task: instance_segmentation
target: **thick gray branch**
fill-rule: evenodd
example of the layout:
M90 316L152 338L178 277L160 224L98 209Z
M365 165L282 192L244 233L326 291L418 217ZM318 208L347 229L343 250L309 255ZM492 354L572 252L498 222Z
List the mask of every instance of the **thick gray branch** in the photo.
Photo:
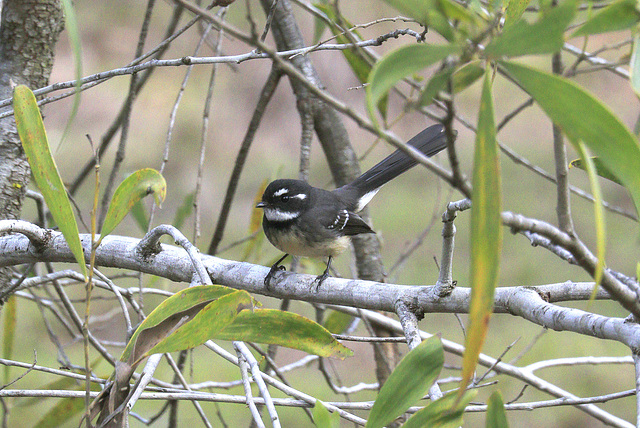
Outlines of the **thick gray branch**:
M262 266L227 260L201 254L202 261L214 283L274 297L384 311L394 311L398 302L405 302L416 310L426 313L468 313L470 298L470 288L458 287L447 297L441 299L433 293L434 286L412 286L388 284L352 279L328 278L316 293L314 283L315 276L283 272L278 274L269 291L264 288L264 277L270 269ZM494 309L496 313L509 313L554 330L574 332L594 337L622 342L634 350L640 349L640 327L621 318L606 317L576 309L557 306L554 302L573 300L587 300L593 288L593 283L574 283L568 282L535 287L498 287L495 292ZM114 267L152 274L178 282L190 283L194 274L193 263L184 249L163 244L159 253L144 253L140 251L140 240L122 236L106 236L95 254L97 266ZM0 267L43 261L74 263L74 258L61 234L53 231L49 240L37 250L24 235L12 235L0 237ZM89 253L90 235L80 235L87 255ZM607 298L606 293L600 292L598 298Z

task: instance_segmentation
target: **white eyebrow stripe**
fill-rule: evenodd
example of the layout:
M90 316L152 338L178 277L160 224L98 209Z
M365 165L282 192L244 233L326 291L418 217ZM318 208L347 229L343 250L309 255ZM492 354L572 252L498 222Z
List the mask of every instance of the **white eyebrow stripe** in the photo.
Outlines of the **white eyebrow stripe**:
M273 194L274 197L278 197L284 194L289 192L289 189L285 187L278 190Z
M290 197L295 198L297 198L301 200L302 200L306 199L307 195L303 193L299 193L301 194L298 194Z
M300 212L284 212L277 209L269 208L264 208L264 214L269 221L276 222L284 222L292 220L300 216Z

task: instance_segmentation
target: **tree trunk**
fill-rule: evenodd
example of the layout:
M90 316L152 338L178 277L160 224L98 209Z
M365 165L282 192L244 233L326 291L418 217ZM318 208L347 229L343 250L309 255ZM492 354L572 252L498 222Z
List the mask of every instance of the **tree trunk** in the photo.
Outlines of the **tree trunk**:
M64 23L62 10L59 0L4 0L2 6L0 29L0 99L11 98L14 85L24 84L34 89L47 85L53 63L55 46ZM30 176L30 169L20 143L13 115L0 119L0 219L15 219L19 217L23 199ZM0 271L0 291L8 285L9 272ZM0 113L8 111L10 107L0 108Z

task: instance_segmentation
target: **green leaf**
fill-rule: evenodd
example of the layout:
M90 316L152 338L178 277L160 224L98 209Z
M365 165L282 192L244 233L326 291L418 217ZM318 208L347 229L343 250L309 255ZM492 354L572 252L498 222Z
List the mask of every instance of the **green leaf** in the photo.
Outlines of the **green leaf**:
M17 129L35 181L42 194L54 220L58 226L75 258L79 265L81 272L86 276L86 268L83 250L80 240L78 228L71 204L51 152L41 115L33 93L27 86L19 85L14 89L13 98L13 104Z
M444 353L441 342L437 336L433 336L419 345L408 353L400 362L383 385L371 410L366 426L368 428L376 428L383 427L397 418L424 396L437 378L444 363Z
M595 168L596 173L600 176L616 183L622 185L621 181L606 167L598 157L590 157L591 160ZM570 167L575 167L583 170L587 170L582 159L576 159L570 162Z
M300 350L324 357L333 357L342 359L352 355L352 351L336 341L328 331L318 324L302 316L284 311L268 309L256 309L252 311L247 310L240 312L236 318L226 327L214 336L218 339L229 340L236 340L278 345Z
M457 393L454 391L429 404L424 408L414 414L403 426L403 428L420 428L424 427L437 428L456 428L463 425L463 420L464 410L471 400L477 395L477 390L465 391L461 399L458 400Z
M126 178L117 188L111 200L104 222L101 232L101 239L111 233L116 226L120 223L133 207L135 203L139 201L147 195L153 194L158 205L164 200L166 193L166 182L160 173L153 169L147 168L135 172Z
M635 93L638 98L640 98L640 35L635 35L634 40L632 47L632 53L629 66L630 70L630 82L631 86Z
M132 206L131 211L131 215L141 232L145 233L148 231L149 223L149 218L144 205L140 199Z
M636 25L640 20L640 11L638 8L636 0L618 0L604 8L590 18L576 31L570 37L575 37L623 30L630 29Z
M4 314L3 319L3 350L2 354L4 359L12 359L14 345L17 320L17 298L14 296L10 296L4 304L3 309ZM8 383L10 380L10 366L6 365L4 368L4 384Z
M510 26L515 23L519 21L531 0L510 0L506 8L505 15L505 28Z
M606 238L603 201L600 186L597 179L596 169L592 160L588 155L583 143L580 140L576 145L582 161L584 163L589 179L591 188L594 198L594 213L596 232L596 244L597 252L596 256L598 260L596 266L594 274L595 286L591 296L590 301L595 300L597 290L603 276L605 262L604 262L606 246Z
M447 68L434 74L428 82L421 95L419 103L422 106L430 105L439 94L440 92L445 91L454 71L452 68Z
M317 400L313 408L312 413L314 425L318 428L340 428L340 416L338 412L331 413L324 405L321 400Z
M481 61L473 61L465 64L454 72L453 77L453 90L454 94L462 91L473 84L481 77L485 74L485 69L481 65Z
M480 61L472 61L455 70L450 68L445 69L438 72L433 75L427 84L421 96L420 105L425 106L431 104L436 96L447 88L448 83L451 82L454 95L462 91L471 85L481 77L484 73L484 68L480 65Z
M179 325L186 323L208 304L224 296L236 292L232 288L214 285L204 285L191 287L180 291L173 296L165 300L153 310L135 331L122 354L120 360L130 362L139 361L146 352L158 343ZM148 336L143 340L138 340L141 335ZM155 342L151 337L156 337Z
M498 144L497 144L490 76L490 73L486 73L481 98L475 146L471 219L471 256L470 273L472 289L467 332L463 359L462 378L459 388L459 395L463 393L474 373L477 363L488 329L489 321L492 313L494 292L497 284L502 243L502 231L500 218L501 210L501 179Z
M85 403L83 398L66 398L58 401L34 426L40 428L57 428L65 425L65 423L75 416L82 412L85 408Z
M378 103L398 81L412 74L436 63L446 58L447 56L459 53L460 49L454 45L436 45L416 44L401 47L387 55L375 64L369 77L370 84L367 87L367 105L369 114L374 121L375 119L375 108Z
M486 428L508 428L508 424L503 401L501 393L495 390L489 398L487 405Z
M546 54L560 51L564 43L564 32L575 15L576 5L576 0L565 0L557 6L545 11L540 19L535 24L530 24L525 20L520 20L512 25L505 28L502 34L495 38L486 46L485 53L488 58L495 59L503 57L511 57L525 55Z
M246 291L240 290L236 290L215 300L204 307L188 322L180 327L165 338L147 352L146 355L179 351L193 348L216 336L216 334L230 324L238 314L244 309L252 307L252 298Z
M501 61L500 66L526 91L532 96L553 122L560 126L571 142L583 141L592 153L599 157L605 167L612 171L630 193L637 212L640 212L640 147L637 137L603 104L591 94L568 79L543 72L527 66L511 62Z
M326 318L323 324L325 328L329 331L334 334L341 334L353 323L354 317L339 311L335 311L331 310Z
M74 76L76 81L75 90L73 97L73 103L69 118L65 126L58 149L62 146L62 143L68 134L79 107L81 99L81 80L83 76L82 67L82 54L80 36L75 10L71 0L61 0L65 17L65 27L73 53L75 68Z
M183 226L187 218L193 213L194 207L195 196L195 192L192 192L185 196L182 203L176 211L172 225L178 229L182 229Z

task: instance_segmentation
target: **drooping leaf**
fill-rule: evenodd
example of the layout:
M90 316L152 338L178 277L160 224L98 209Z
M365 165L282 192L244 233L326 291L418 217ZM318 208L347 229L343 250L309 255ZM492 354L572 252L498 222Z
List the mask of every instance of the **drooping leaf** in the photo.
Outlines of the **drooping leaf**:
M366 426L368 428L379 428L385 426L401 415L425 395L439 374L444 363L444 353L441 342L437 336L433 336L419 345L404 356L382 387L372 408Z
M423 409L415 413L403 426L403 428L420 428L424 427L437 428L455 428L463 426L463 417L465 408L469 403L477 394L476 390L465 391L462 397L458 400L457 393L454 391L429 404Z
M80 398L67 398L58 401L34 426L41 428L57 428L66 424L69 420L83 411L85 407L84 399Z
M640 20L640 11L635 0L619 0L610 4L592 16L577 30L570 37L574 37L604 33L629 29L635 26Z
M452 81L454 94L462 91L474 83L485 74L485 69L481 66L481 61L473 61L465 64L454 72Z
M194 209L195 196L195 192L191 192L185 196L182 203L176 211L172 225L178 229L182 229L183 226L186 220L193 213Z
M422 106L430 105L440 93L446 90L454 71L451 67L437 72L430 78L421 95L419 103Z
M500 219L501 209L501 177L499 159L499 152L496 136L490 73L486 73L481 99L475 146L471 219L471 255L470 274L472 291L469 312L469 318L463 359L462 378L459 388L459 396L463 393L473 375L488 329L489 321L492 313L494 292L497 284L502 241L502 231Z
M387 55L375 64L369 77L370 84L367 87L367 105L370 117L375 121L375 112L377 104L398 81L412 74L436 63L451 55L458 53L460 50L456 45L435 45L418 44L401 47Z
M101 238L111 233L130 211L136 202L151 194L153 195L158 205L164 200L166 193L166 181L159 172L151 168L147 168L135 172L127 177L118 187L114 193L109 206L103 225L101 233Z
M193 348L216 336L218 332L222 330L231 323L242 310L252 307L253 302L251 297L246 291L240 290L236 290L213 301L205 306L188 322L181 326L148 351L147 355L170 352L189 349Z
M502 34L492 40L486 47L485 54L490 58L512 57L524 55L544 54L557 52L562 48L564 41L564 32L576 13L576 0L566 0L544 12L542 16L537 22L530 24L525 20L520 20L512 25L505 28Z
M17 129L35 181L42 194L54 220L78 263L82 273L86 276L86 268L83 250L80 240L78 228L71 204L51 152L41 114L32 91L24 85L19 85L14 89L13 98L13 104Z
M320 400L317 400L315 405L312 411L313 421L316 428L340 428L340 416L338 412L331 413L324 405Z
M12 360L17 320L17 298L14 296L10 296L3 306L3 345L2 354L4 359ZM6 365L4 368L4 384L8 383L10 380L10 366Z
M487 403L486 428L508 428L508 424L503 401L501 393L498 391L496 391L491 394Z
M590 299L591 301L595 300L597 293L598 285L600 284L604 270L605 263L606 237L603 201L600 186L597 177L596 168L592 160L588 154L583 142L579 141L576 145L588 175L592 193L594 197L594 215L596 231L596 256L598 260L596 266L594 274L595 286Z
M353 323L354 317L350 315L343 312L331 310L333 311L330 311L323 324L325 328L329 331L334 334L341 334Z
M318 324L302 316L288 312L269 309L256 309L252 311L247 310L240 312L236 318L226 327L214 336L218 339L247 341L284 346L324 357L344 358L352 355L352 351L335 340L329 332Z
M185 324L196 316L198 312L212 302L235 291L227 287L205 285L186 288L165 300L153 310L134 332L119 360L132 362L137 361L172 331L176 330L181 325ZM137 340L142 333L148 337L143 341Z
M571 142L583 141L592 153L599 158L605 167L612 171L630 193L637 212L640 212L640 146L637 138L610 109L585 90L570 80L537 70L533 68L512 62L500 61L500 66L526 91L531 95L553 122L560 126Z
M459 93L471 85L480 78L484 74L484 70L480 64L480 61L472 61L455 70L448 68L435 73L428 82L420 98L420 105L425 106L431 104L436 96L442 91L446 90L450 82L454 94Z
M591 160L595 168L596 173L600 176L616 183L622 185L621 181L604 165L598 157L590 157ZM570 162L570 167L575 167L583 170L587 170L582 159L576 159Z
M265 236L264 233L258 233L262 223L263 214L263 210L256 208L257 203L259 203L269 181L265 179L254 196L249 226L249 235L253 235L253 237L247 241L241 260L244 261L250 260L250 257L255 254L260 254L260 249L264 241Z
M73 53L75 69L74 77L76 81L75 90L73 97L73 102L70 115L61 138L61 143L57 146L60 148L70 129L79 107L81 99L81 80L83 75L82 68L82 55L80 34L74 7L71 0L62 0L62 4L65 18L65 27Z
M149 222L149 218L142 200L138 200L132 207L130 212L132 217L137 225L141 232L146 233L148 230Z
M638 98L640 98L640 35L635 35L634 40L632 47L632 53L629 66L630 70L630 82L631 86L635 93Z

